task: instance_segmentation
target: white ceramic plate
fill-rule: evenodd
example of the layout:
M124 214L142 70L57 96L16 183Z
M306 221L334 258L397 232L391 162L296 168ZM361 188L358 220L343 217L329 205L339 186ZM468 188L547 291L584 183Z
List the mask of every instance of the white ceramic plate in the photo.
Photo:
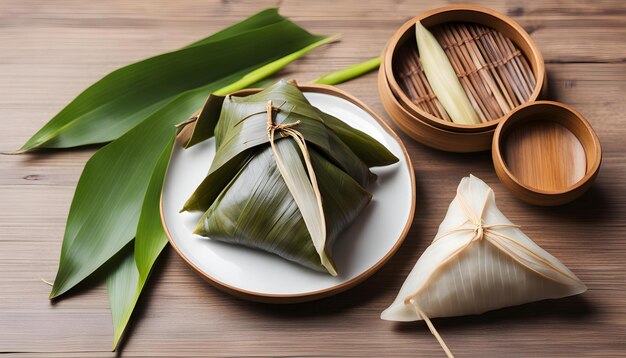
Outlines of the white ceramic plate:
M414 176L410 160L402 143L386 124L362 103L339 90L328 86L301 86L307 98L313 105L371 136L383 144L401 160L392 166L371 169L378 176L378 180L367 188L373 195L372 201L363 211L353 224L337 238L333 253L339 274L335 277L305 268L274 255L240 246L214 241L191 233L203 213L179 213L180 208L204 178L215 154L214 138L185 150L178 144L174 147L162 194L161 211L163 223L173 247L191 267L219 288L238 296L259 301L280 302L293 302L310 300L327 296L347 289L367 278L388 260L402 242L413 218L414 204Z

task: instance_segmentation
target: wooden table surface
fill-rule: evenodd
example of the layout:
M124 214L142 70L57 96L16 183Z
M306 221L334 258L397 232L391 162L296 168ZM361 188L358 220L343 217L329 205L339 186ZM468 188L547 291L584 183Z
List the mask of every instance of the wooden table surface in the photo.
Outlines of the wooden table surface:
M584 114L597 131L604 150L603 165L593 189L574 203L558 208L541 208L524 204L513 197L497 179L488 153L464 155L434 151L403 136L414 163L417 186L417 212L407 239L395 256L372 278L346 293L316 302L293 305L265 305L238 300L211 287L187 267L172 250L167 249L141 302L122 352L129 356L396 356L443 356L440 348L424 324L396 324L379 320L379 313L392 301L404 279L434 235L461 178L471 172L491 185L505 214L514 222L523 226L526 233L575 272L590 288L581 296L505 309L479 316L436 320L439 331L457 356L508 357L553 356L626 356L626 62L626 2L619 0L576 1L539 0L535 1L485 1L480 4L513 16L531 35L543 53L548 69L550 98L571 105ZM281 1L110 1L102 2L66 1L0 0L0 152L15 150L83 89L114 69L144 57L180 47L267 7L280 5L282 13L311 31L324 34L343 33L343 41L317 50L288 67L281 76L307 81L326 71L339 68L378 55L386 41L403 22L422 11L447 4L443 1ZM41 279L54 280L66 218L78 176L94 148L15 156L0 156L0 353L45 357L111 356L112 326L105 285L81 289L52 305L47 298L50 288ZM376 89L375 73L340 86L384 114Z

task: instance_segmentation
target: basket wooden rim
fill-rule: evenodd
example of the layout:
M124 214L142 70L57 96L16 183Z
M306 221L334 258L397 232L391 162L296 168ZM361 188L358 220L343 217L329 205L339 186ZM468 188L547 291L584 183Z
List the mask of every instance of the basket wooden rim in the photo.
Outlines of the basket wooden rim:
M458 132L477 132L494 129L506 115L495 120L473 125L455 123L443 120L421 109L412 102L406 95L396 80L393 71L393 57L404 35L413 28L416 22L447 12L474 11L490 17L504 26L519 34L524 41L524 45L531 49L529 54L523 51L523 47L516 43L521 48L527 58L535 76L536 84L530 97L526 103L535 102L539 96L544 85L545 77L545 66L543 58L537 46L526 31L511 18L494 10L474 5L451 5L427 11L405 22L394 34L389 41L383 53L382 59L385 69L385 78L390 88L399 101L412 115L424 118L423 122L427 122L432 125L446 130ZM492 24L482 24L492 28Z
M585 119L583 115L571 107L559 102L543 100L524 104L515 109L501 121L494 133L492 148L492 158L496 172L501 181L514 194L523 200L538 205L550 206L564 204L573 200L580 196L590 187L598 173L602 159L602 153L600 141L590 123ZM569 113L572 119L578 121L584 128L585 133L588 137L586 141L579 137L582 143L591 143L583 146L587 158L587 169L584 177L570 187L559 190L544 190L528 186L520 181L509 169L504 158L502 147L504 137L511 126L529 109L538 106L548 106ZM567 126L575 135L580 136L572 128ZM589 164L589 155L592 159Z
M345 291L359 284L367 279L380 269L397 251L404 241L412 224L414 216L416 203L416 189L414 169L408 151L400 138L382 118L368 106L360 100L344 91L329 85L308 84L298 86L302 91L328 94L342 98L354 104L363 109L375 119L387 133L397 141L401 148L408 167L411 185L411 206L408 219L401 233L393 247L374 265L359 275L345 282L325 289L298 294L268 294L250 291L238 288L221 281L209 275L200 269L183 254L177 246L165 224L163 209L163 197L161 193L160 204L161 222L169 242L177 253L186 263L192 269L209 283L220 290L230 294L236 297L252 301L267 303L295 303L311 301L331 296ZM256 87L255 89L246 89L232 93L231 95L250 95L262 90Z

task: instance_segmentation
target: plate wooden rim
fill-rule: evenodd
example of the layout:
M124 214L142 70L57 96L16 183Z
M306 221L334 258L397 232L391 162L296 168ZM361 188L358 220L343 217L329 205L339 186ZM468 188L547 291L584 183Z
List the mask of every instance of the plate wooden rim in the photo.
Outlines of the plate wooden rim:
M304 92L312 92L333 95L344 99L356 105L364 110L369 114L381 125L383 129L397 141L401 148L408 166L411 185L411 206L408 219L397 241L384 257L371 267L359 275L343 283L325 289L297 294L269 294L250 291L238 288L216 279L199 268L184 255L174 241L165 222L163 207L163 196L161 192L160 205L160 213L162 225L170 243L175 251L192 269L209 283L218 289L239 298L258 302L271 303L296 303L316 300L343 292L366 280L383 266L396 252L404 241L412 224L415 210L416 194L414 169L408 152L403 142L385 121L368 106L353 96L344 91L332 86L307 84L297 86ZM260 91L262 89L245 89L231 94L242 96L249 95Z

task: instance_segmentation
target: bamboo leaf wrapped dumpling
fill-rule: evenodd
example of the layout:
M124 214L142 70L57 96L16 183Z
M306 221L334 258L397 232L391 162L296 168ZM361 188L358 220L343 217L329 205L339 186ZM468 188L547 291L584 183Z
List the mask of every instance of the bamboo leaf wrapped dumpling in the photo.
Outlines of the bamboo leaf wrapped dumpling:
M463 179L458 187L456 196L453 200L434 240L421 256L402 286L396 299L381 315L381 319L395 321L411 321L424 320L447 352L445 345L430 322L430 318L480 314L488 311L545 299L561 298L586 292L586 286L562 263L532 241L520 228L509 221L496 206L495 195L490 187L481 180L472 175Z
M371 199L371 194L364 188L375 178L368 167L394 164L398 159L376 140L312 106L306 99L295 84L282 81L256 94L244 97L210 97L197 117L196 129L187 143L196 143L207 137L206 133L214 129L216 144L216 155L207 176L185 204L183 210L205 211L194 232L212 239L263 250L310 268L336 275L336 269L332 259L332 245L340 233L351 224Z

